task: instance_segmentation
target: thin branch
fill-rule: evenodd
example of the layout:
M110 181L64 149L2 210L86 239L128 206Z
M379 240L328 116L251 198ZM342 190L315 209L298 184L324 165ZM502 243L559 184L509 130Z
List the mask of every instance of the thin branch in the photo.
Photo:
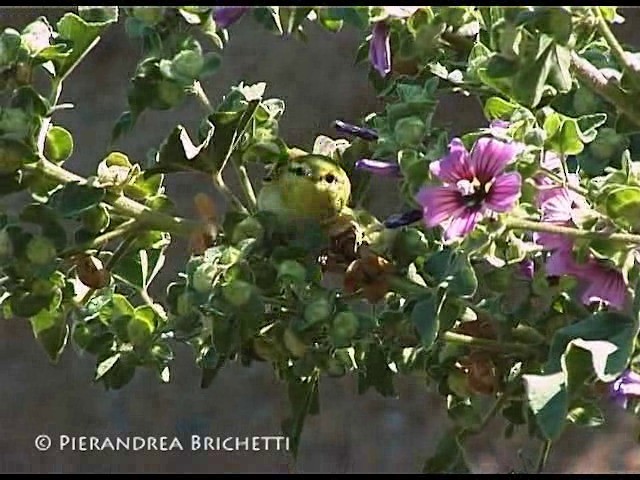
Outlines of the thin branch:
M131 218L136 219L141 227L184 235L188 235L202 227L200 222L169 215L154 210L123 195L108 191L104 201L113 207L115 211ZM23 170L33 172L60 183L77 183L81 185L89 185L87 179L65 169L41 157L39 162L22 165Z
M257 200L255 192L247 170L245 165L232 162L236 173L240 181L240 185L247 200L249 204L249 210L255 210L257 207Z
M532 231L537 232L543 232L564 235L573 238L596 239L603 239L635 244L640 244L640 235L624 233L612 233L600 231L588 231L570 227L560 226L555 224L522 219L508 218L502 221L507 229Z
M640 83L638 78L638 74L631 63L621 44L611 30L600 9L600 7L594 7L592 8L597 20L597 29L609 46L613 55L618 63L628 74L630 79L636 88L640 87Z
M536 467L536 473L542 473L546 464L552 445L551 440L545 440L542 445Z
M63 250L60 254L61 257L68 257L88 250L100 248L101 247L110 241L124 235L130 234L140 229L140 228L135 219L130 219L116 228L98 236L91 240L79 245Z
M616 84L605 77L595 66L575 52L571 52L571 66L578 79L586 86L612 104L621 112L625 114L636 126L640 126L640 109L632 97L626 94Z

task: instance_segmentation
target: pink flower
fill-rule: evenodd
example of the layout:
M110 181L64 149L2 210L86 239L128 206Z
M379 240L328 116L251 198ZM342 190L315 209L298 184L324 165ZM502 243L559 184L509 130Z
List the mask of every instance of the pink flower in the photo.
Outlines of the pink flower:
M596 302L601 302L614 308L623 309L627 299L626 284L620 271L592 257L582 264L577 263L572 256L573 240L565 235L545 232L535 232L534 237L535 242L552 252L546 262L546 271L548 276L558 276L569 275L575 277L579 283L580 301L586 305ZM590 207L586 199L573 190L555 183L545 175L535 179L538 186L537 204L542 211L541 221L561 226L574 227L581 224ZM559 158L553 154L549 154L541 164L549 170L557 170L561 167ZM577 175L569 174L568 183L578 186L579 182Z
M592 257L583 264L578 263L574 260L571 249L558 249L552 252L546 263L546 271L548 275L553 276L569 275L575 277L579 283L580 300L584 305L589 305L595 302L601 302L607 305L620 310L624 308L627 300L626 284L620 271Z
M372 36L370 41L369 56L369 60L376 71L384 78L391 70L391 56L389 35L390 33L389 25L384 21L380 21L375 23L372 30Z
M454 138L449 146L449 154L440 160L433 162L430 166L431 173L443 182L443 186L426 186L421 188L416 197L417 201L422 205L425 224L429 227L444 225L446 240L465 236L475 228L476 224L489 214L496 212L505 212L511 210L521 194L521 176L516 172L504 173L505 167L512 162L520 150L520 146L486 137L477 140L469 154L460 139Z

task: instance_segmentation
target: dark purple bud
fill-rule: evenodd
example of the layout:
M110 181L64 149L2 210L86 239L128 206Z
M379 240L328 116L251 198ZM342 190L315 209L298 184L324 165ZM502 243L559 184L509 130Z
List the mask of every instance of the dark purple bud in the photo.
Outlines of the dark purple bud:
M383 21L375 23L372 32L372 36L370 41L369 58L372 65L379 73L384 78L391 70L391 55L389 37L389 27L387 23Z
M217 26L221 28L225 29L240 19L248 9L249 7L222 6L220 7L213 7L213 17Z
M369 141L374 141L378 139L378 135L376 131L372 129L364 127L360 127L352 124L346 123L340 120L334 120L333 126L337 131L344 134L353 135Z
M533 260L529 259L524 259L519 263L518 267L520 275L529 280L532 280L534 276L534 264Z
M355 167L358 169L367 171L374 174L384 176L393 176L397 177L401 176L400 168L397 164L381 161L370 159L360 159L355 163Z
M399 214L395 214L390 216L384 220L383 224L386 228L393 229L399 228L405 226L415 223L423 219L423 209L416 209Z
M495 119L490 123L489 128L494 129L508 129L510 125L510 122L499 119Z
M626 408L629 398L640 396L640 374L637 373L627 368L620 377L613 382L609 384L609 393L612 400L621 407Z

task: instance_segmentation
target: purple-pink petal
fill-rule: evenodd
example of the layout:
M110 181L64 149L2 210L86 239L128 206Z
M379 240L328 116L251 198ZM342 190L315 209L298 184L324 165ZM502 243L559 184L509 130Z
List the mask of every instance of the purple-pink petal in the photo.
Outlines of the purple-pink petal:
M226 29L231 25L240 19L248 9L250 7L224 6L220 6L218 7L213 7L213 17L215 22L218 27Z
M625 282L621 272L603 265L593 259L579 274L579 278L587 282L581 295L581 300L584 304L588 305L594 302L600 301L612 307L620 310L624 308L627 298L627 294Z
M420 189L416 196L416 200L424 208L424 218L425 224L429 227L433 227L437 226L446 220L460 213L466 209L461 195L455 186L439 186L435 187L424 187Z
M474 229L477 224L484 216L481 211L465 208L453 217L452 217L447 227L446 227L444 236L446 240L449 240L466 236L469 233Z
M540 245L545 249L550 251L553 250L571 250L573 245L573 241L568 237L564 235L545 232L534 232L533 237L534 243Z
M576 275L579 271L578 266L573 258L571 250L554 250L548 257L545 265L545 269L548 276Z
M503 171L506 166L513 161L518 153L520 153L522 146L516 143L508 143L488 137L484 137L477 140L469 156L469 168L476 178L484 183L488 182L494 178Z
M458 138L454 138L449 145L449 154L441 159L437 161L432 162L429 167L432 174L445 183L455 184L461 180L473 180L473 174L469 168L468 161L468 153L462 141Z
M520 174L516 172L511 172L500 175L496 177L485 200L487 206L492 210L498 212L505 212L511 210L521 194L521 186L522 180Z
M361 159L355 162L355 167L358 169L367 171L371 173L383 176L401 176L400 166L394 163L393 163L370 159Z
M540 163L540 166L545 169L554 172L562 170L562 163L560 157L554 152L550 151L546 151L544 156Z
M383 78L391 71L391 56L389 34L390 30L388 24L383 21L374 23L371 40L370 39L369 58L372 65Z

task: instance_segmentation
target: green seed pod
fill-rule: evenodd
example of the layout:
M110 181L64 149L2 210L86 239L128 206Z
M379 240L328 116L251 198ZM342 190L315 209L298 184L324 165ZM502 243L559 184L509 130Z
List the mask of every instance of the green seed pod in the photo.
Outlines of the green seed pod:
M535 128L528 131L524 136L524 141L526 144L541 147L543 146L546 139L546 133L543 129Z
M135 346L140 346L145 344L151 340L155 327L152 322L144 318L135 315L127 324L127 331L130 342Z
M55 247L53 243L45 237L39 235L32 238L28 243L26 249L26 255L30 262L39 265L43 265L47 264L57 257L57 255Z
M304 319L308 325L312 325L316 323L322 322L328 319L331 314L332 310L332 305L327 299L321 298L306 305L304 312Z
M400 120L395 124L394 133L397 142L404 147L409 147L419 145L423 140L425 132L425 124L421 119L415 116L411 116Z
M238 243L245 239L254 238L258 241L261 241L264 235L264 229L259 221L252 217L247 217L236 225L233 231L232 238L232 243Z
M137 19L149 26L152 26L157 24L163 20L166 8L162 7L133 7L131 10L132 15Z
M245 305L251 298L253 291L253 286L247 282L240 280L233 280L222 287L222 293L225 300L235 307L239 307Z
M110 218L108 211L104 205L97 205L83 213L82 218L83 225L86 230L95 233L101 233L109 226Z
M306 270L304 266L298 262L294 260L284 260L278 267L278 273L277 275L278 279L285 279L300 283L304 282L306 278Z
M193 273L191 279L191 285L193 289L200 293L204 293L208 292L212 290L213 282L214 278L216 274L216 267L210 264L204 263L199 266L196 269Z
M331 332L331 336L337 340L344 341L349 341L357 334L359 327L359 321L357 316L351 312L340 312L334 317Z

